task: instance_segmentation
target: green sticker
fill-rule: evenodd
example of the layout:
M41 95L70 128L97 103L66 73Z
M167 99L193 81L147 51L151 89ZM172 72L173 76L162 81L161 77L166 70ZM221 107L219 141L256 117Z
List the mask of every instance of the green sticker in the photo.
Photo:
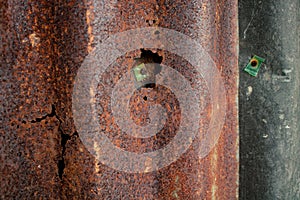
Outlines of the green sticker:
M141 82L139 81L143 81L146 77L147 79L148 74L144 63L141 64L133 68L134 75L136 79L136 81Z
M247 65L244 70L245 71L251 75L256 77L260 69L261 65L265 60L265 59L258 56L254 55L251 59Z

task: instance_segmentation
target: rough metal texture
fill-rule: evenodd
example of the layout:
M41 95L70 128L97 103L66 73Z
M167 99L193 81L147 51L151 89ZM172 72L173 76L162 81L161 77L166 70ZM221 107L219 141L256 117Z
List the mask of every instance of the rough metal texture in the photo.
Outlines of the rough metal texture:
M54 77L53 72L53 51L52 47L53 39L53 8L52 4L45 1L14 1L1 1L0 5L1 33L1 42L0 97L0 199L52 199L60 194L61 182L59 177L58 162L62 159L61 136L59 128L61 123L56 114L55 99L55 92L53 88Z
M6 20L2 22L1 35L4 46L1 61L3 66L1 70L1 136L1 198L53 198L58 196L62 199L236 199L238 189L237 78L237 1L213 1L205 0L180 2L160 1L122 1L117 3L106 1L74 1L33 2L29 1L4 3L0 12ZM96 161L83 146L73 123L71 107L72 90L77 70L88 53L92 51L93 47L112 34L135 28L158 26L178 31L198 40L214 60L224 79L227 97L227 107L225 124L217 144L206 158L199 160L196 150L192 148L177 161L169 166L155 172L142 174L130 174L116 171ZM147 94L147 103L163 103L172 119L169 122L169 132L174 133L178 124L175 118L179 118L176 108L169 105L177 105L176 99L168 89L159 87L156 91L144 89L134 94L131 106L134 120L143 124L147 111L143 98ZM172 134L162 132L158 137L159 141L134 141L114 133L118 131L110 116L108 106L109 96L97 96L98 103L103 109L101 115L103 125L114 144L118 146L122 138L122 148L133 151L142 152L160 148L172 138ZM120 73L125 72L134 62L133 58L140 57L141 51L135 51L117 59L113 66L108 69L102 78L104 84L98 88L100 92L109 86L114 85ZM163 63L176 69L191 81L195 85L197 78L191 65L181 58L168 52L158 50L157 54L163 57ZM210 110L209 105L206 109L208 120ZM157 100L151 100L154 95ZM138 109L145 110L139 113ZM199 138L193 142L199 142Z
M240 154L241 163L240 172L240 199L300 199L300 134L299 119L300 115L299 104L300 99L299 90L300 83L299 80L300 74L299 61L299 24L299 0L277 1L268 0L264 1L254 0L255 1L242 0L239 2L240 42L240 106L240 139L241 137ZM253 78L242 71L252 54L258 55L266 59L257 77Z

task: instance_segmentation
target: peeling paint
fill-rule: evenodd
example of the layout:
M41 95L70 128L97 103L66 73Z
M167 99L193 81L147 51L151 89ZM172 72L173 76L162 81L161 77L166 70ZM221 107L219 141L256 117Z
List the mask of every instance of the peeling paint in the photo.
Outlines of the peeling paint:
M35 46L39 45L40 39L37 35L36 33L33 33L29 35L29 39L32 46L33 47L37 47Z

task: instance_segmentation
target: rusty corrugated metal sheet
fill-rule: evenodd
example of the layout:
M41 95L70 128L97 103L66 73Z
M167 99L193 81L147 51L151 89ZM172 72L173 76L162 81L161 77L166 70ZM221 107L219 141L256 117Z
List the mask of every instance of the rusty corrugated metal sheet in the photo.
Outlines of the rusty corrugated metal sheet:
M2 112L1 117L8 121L4 123L1 141L4 147L3 151L8 152L11 147L8 141L26 141L24 145L29 151L37 154L42 151L37 148L41 145L46 148L43 153L49 152L50 158L43 162L50 163L40 176L40 184L30 181L17 189L29 191L28 197L38 197L45 196L50 198L60 190L61 199L236 199L238 187L237 81L237 1L210 1L200 0L196 1L173 2L167 1L123 1L119 2L109 1L56 1L52 3L43 2L5 3L4 17L10 18L4 24L4 40L7 44L4 49L5 61L2 85L8 88L6 78L14 88L19 89L23 81L32 89L34 98L16 91L6 90L2 93L11 97L2 96L1 101L6 103L4 108L12 108L11 99L15 99L15 104L21 111ZM141 27L163 27L185 34L200 43L212 58L222 77L226 91L226 114L225 123L217 143L205 158L199 158L197 144L199 144L212 114L211 102L204 107L200 131L193 143L194 145L175 162L161 169L146 173L127 173L110 168L94 158L80 139L80 132L77 132L73 121L72 106L72 93L77 72L87 55L91 53L96 46L114 34ZM166 108L168 116L167 127L154 138L147 139L133 139L121 133L110 111L110 95L104 92L117 83L121 75L130 70L136 62L134 58L141 57L142 51L136 50L118 58L101 77L95 101L103 109L99 112L101 126L114 145L125 150L141 153L162 148L170 142L178 129L180 118L180 106L173 93L165 87L158 86L154 89L136 91L131 106L131 115L136 123L143 124L147 118L148 104L161 104ZM140 62L147 62L162 56L162 63L179 71L194 86L207 91L205 83L191 64L179 56L164 50L145 49L153 51L150 57L142 58ZM18 183L24 179L35 180L32 175L27 175L27 171L35 171L31 164L20 177L18 171L8 172L4 170L10 162L19 167L24 167L22 161L10 161L5 157L1 157L5 165L1 165L1 171L7 179L0 182L5 186L1 196L24 194L16 190L10 190L12 177L19 176L13 183ZM41 128L26 127L28 131L43 134L41 135L31 135L33 147L26 139L20 139L25 132L14 127L7 129L15 118L20 125L29 116L28 123L37 122L38 126L47 127L54 123L51 134ZM17 148L15 153L8 156L22 160L24 156L16 153L24 151ZM33 24L19 24L22 20L17 17L29 15L25 22L29 21ZM35 163L39 162L39 157L33 156L29 162ZM49 139L45 142L53 141L50 146L40 141L44 137ZM24 80L16 80L18 71L24 76ZM12 10L18 9L25 13L24 15ZM204 101L211 101L208 96L203 96ZM26 99L31 99L32 105L27 103ZM191 53L195 50L190 48Z
M1 20L0 31L0 60L1 64L0 73L0 181L0 199L53 199L60 194L61 188L61 182L59 177L57 164L62 158L62 152L60 143L61 139L61 135L59 130L60 122L56 115L55 106L55 93L53 85L53 50L51 45L53 40L53 20L52 3L45 1L12 1L0 1Z

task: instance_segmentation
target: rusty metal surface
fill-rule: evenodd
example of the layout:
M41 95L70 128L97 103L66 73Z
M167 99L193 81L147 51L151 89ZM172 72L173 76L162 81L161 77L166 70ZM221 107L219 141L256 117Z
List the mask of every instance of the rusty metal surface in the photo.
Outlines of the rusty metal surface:
M40 2L24 1L0 1L1 17L1 35L0 60L1 64L0 73L0 186L0 199L53 199L60 193L61 183L58 173L57 163L62 159L61 140L61 135L59 129L60 121L55 112L55 95L53 87L53 56L51 43L53 39L52 32L53 28L52 9L52 3L45 1Z
M237 63L237 1L231 1L154 1L79 1L33 2L5 2L1 11L7 21L1 22L4 45L1 72L2 105L1 116L2 123L1 132L1 176L1 198L25 197L30 198L52 198L57 195L62 199L237 199L238 180L237 83L238 76ZM199 159L196 148L191 148L172 164L154 172L144 173L125 173L113 169L96 160L83 144L73 122L72 107L72 91L76 74L86 56L91 53L95 46L113 34L140 27L162 27L178 31L198 41L210 55L220 71L226 91L226 102L227 106L225 123L216 145L205 158ZM143 124L147 118L147 104L161 104L166 108L168 116L167 127L154 138L147 140L131 138L123 135L114 121L109 108L110 96L103 91L114 86L122 74L131 69L135 59L141 56L141 51L132 51L117 59L102 76L97 93L97 105L103 109L99 113L101 120L101 128L105 129L113 144L128 151L143 152L155 150L163 147L174 137L180 118L180 106L173 93L166 88L158 86L153 89L142 89L133 95L131 103L131 112L133 120L138 124ZM179 71L195 88L201 80L192 65L182 58L167 51L152 49L154 55L163 57L162 64L170 66ZM211 115L211 108L209 104L204 111L203 128ZM200 143L202 133L200 129L199 136L195 139L194 144ZM205 84L200 84L199 88L206 91ZM31 157L26 154L26 148ZM19 18L26 16L24 20Z

